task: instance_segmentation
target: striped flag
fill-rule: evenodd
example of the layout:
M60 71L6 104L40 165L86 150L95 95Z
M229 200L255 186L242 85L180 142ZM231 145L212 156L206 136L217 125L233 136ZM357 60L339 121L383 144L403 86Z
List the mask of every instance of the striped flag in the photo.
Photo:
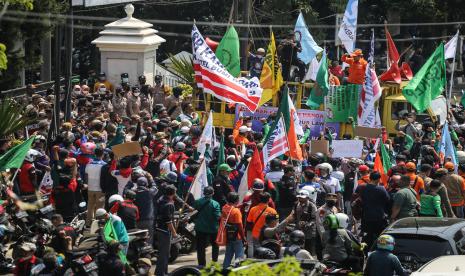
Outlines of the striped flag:
M358 125L368 127L375 127L377 124L377 107L375 107L375 103L381 96L381 88L375 71L372 67L373 62L374 58L374 31L372 31L372 36L370 46L370 50L368 59L369 63L366 69L365 83L362 87L362 91L359 104L358 113Z
M232 76L212 51L195 25L193 25L192 34L193 59L195 75L195 80L198 87L203 89L204 92L212 95L221 100L231 103L236 103L244 105L253 112L257 109L262 93L259 80L255 77L249 80L245 78L236 78Z
M270 137L267 142L263 147L263 157L265 166L270 161L275 158L286 153L289 149L286 133L285 125L282 117L280 117L276 126L272 132Z

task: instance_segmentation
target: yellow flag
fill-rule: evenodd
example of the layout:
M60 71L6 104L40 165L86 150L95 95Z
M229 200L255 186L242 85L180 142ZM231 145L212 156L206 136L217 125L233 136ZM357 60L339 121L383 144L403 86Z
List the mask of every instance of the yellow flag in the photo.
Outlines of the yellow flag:
M273 95L275 95L280 89L283 84L283 80L281 67L278 59L276 46L273 32L271 32L271 39L267 49L266 55L262 69L260 79L260 85L263 90L261 99L259 103L259 107L260 106L272 99Z

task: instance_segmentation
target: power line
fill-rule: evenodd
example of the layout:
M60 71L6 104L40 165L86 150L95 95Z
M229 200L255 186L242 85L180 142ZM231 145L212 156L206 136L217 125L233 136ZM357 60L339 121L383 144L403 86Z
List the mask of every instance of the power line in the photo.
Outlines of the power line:
M447 36L424 37L406 38L402 38L396 39L396 42L413 41L432 40L449 39L455 35L449 35ZM7 16L5 16L1 19L10 22L23 22L44 24L46 23L43 20L39 19L23 19ZM164 36L175 37L180 37L191 38L191 34L186 33L168 32L159 31L157 34ZM101 30L105 27L103 26L74 25L74 29L95 30ZM263 41L269 41L270 37L255 37L254 40ZM357 43L368 43L371 41L367 39L357 39ZM326 43L334 43L334 39L327 40L321 40L321 44ZM223 37L220 35L207 35L211 38L220 39ZM244 41L248 41L249 39L245 37L240 37L239 40ZM381 42L386 42L386 39L378 38L375 40ZM69 26L64 22L59 25L65 26Z
M465 25L465 21L457 21L455 22L430 22L408 23L387 23L386 26L402 26L406 27L411 26L444 26ZM65 19L69 17L69 15L63 14L55 14L34 12L18 11L9 10L5 14L16 15L23 15ZM287 25L279 24L275 25L263 24L252 24L236 23L233 25L237 28L267 28L270 26L273 28L294 28L294 25ZM162 25L192 25L193 21L170 20L140 19L147 22ZM122 18L110 17L100 17L90 16L74 15L74 20L93 21L116 21ZM229 23L225 22L196 21L196 25L201 26L206 26L227 27ZM385 24L379 24L374 23L370 24L358 24L356 28L365 28L382 27L384 28ZM312 25L311 29L334 29L335 25L323 24L325 25ZM207 1L205 0L194 0L197 1Z

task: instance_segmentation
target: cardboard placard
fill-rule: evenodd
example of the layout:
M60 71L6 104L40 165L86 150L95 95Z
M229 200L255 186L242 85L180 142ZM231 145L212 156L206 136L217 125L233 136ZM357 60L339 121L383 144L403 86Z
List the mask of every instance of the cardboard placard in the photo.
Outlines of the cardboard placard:
M328 154L329 152L329 141L327 140L311 140L310 143L310 152L313 153L322 152L320 153Z
M356 126L355 129L355 136L370 138L378 138L382 133L382 129L380 128L372 128L368 127Z
M363 149L363 141L361 140L333 140L331 146L333 150L332 155L333 158L361 158Z
M112 150L116 157L120 159L126 156L142 154L142 149L139 143L140 142L134 141L136 142L129 142L121 144L116 145L112 147Z

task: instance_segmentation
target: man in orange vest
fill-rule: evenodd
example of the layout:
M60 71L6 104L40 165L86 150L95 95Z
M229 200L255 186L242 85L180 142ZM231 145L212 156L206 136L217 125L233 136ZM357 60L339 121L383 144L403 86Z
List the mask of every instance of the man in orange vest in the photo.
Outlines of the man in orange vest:
M367 61L363 58L363 54L362 50L358 49L357 49L351 54L346 54L342 57L342 61L350 65L349 69L348 82L352 84L363 84L365 81L365 74L367 63Z

